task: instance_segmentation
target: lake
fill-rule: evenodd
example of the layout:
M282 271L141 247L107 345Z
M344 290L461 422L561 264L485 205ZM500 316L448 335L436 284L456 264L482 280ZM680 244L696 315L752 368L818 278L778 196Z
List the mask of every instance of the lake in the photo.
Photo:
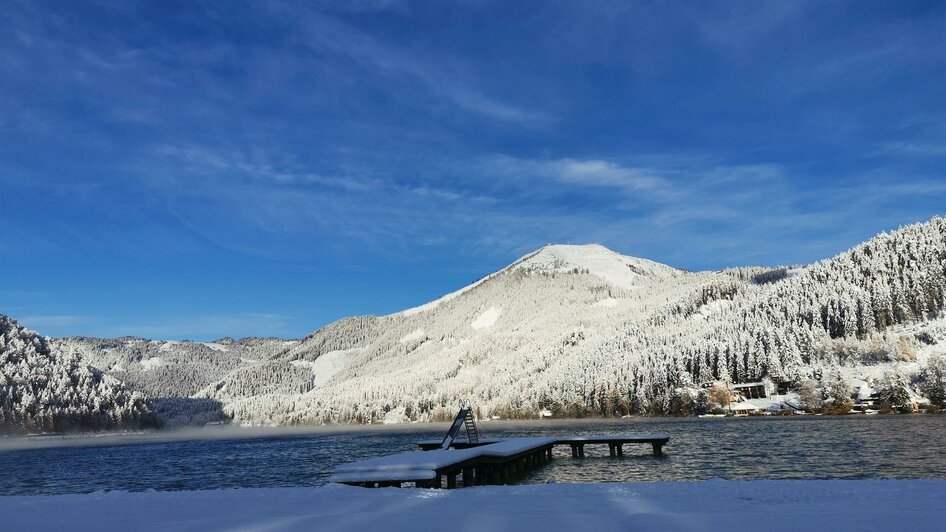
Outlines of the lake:
M946 478L946 457L941 450L946 437L946 415L911 415L907 416L807 416L776 418L698 418L504 422L479 422L481 437L537 436L555 434L667 433L672 436L663 457L653 457L649 445L626 445L624 457L609 457L607 446L588 446L585 459L571 459L568 447L556 448L556 460L523 478L522 483L626 481L685 481L710 479L833 479ZM167 436L161 434L124 437L119 445L106 438L67 439L65 447L50 447L56 440L36 439L43 447L0 451L0 495L80 493L101 490L174 490L323 485L339 463L415 449L418 440L443 437L447 424L417 424L404 427L376 427L259 434L249 430L244 438L237 428L221 429L226 438L153 441ZM26 441L7 439L6 444Z

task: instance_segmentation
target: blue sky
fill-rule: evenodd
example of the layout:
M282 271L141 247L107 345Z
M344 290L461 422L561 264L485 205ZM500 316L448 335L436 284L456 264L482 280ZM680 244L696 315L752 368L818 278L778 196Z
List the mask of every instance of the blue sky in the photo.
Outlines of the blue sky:
M44 334L210 339L226 335L302 336L341 316L391 312L428 301L478 278L549 242L601 243L617 251L691 269L808 262L834 255L879 232L946 212L946 8L941 2L398 2L49 2L12 0L0 13L0 309Z

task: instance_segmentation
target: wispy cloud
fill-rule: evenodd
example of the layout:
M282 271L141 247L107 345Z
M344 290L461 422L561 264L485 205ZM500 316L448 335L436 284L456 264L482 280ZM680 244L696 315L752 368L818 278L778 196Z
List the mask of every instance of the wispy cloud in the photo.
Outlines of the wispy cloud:
M909 156L930 157L942 157L946 156L946 138L940 142L936 142L929 140L901 141L883 143L880 149L884 152Z
M863 213L873 201L903 200L913 194L942 192L929 184L863 186L853 176L827 190L811 190L796 183L810 178L775 163L731 164L702 155L681 153L559 158L523 158L501 154L429 164L437 178L430 182L418 176L414 183L386 178L382 173L335 178L330 172L314 172L304 166L274 165L280 154L256 155L251 163L245 154L191 146L159 149L154 153L173 163L170 170L151 182L183 225L201 237L229 250L255 255L301 258L330 242L350 241L385 256L416 256L424 248L448 248L459 254L513 255L548 242L599 241L632 254L651 255L675 264L693 267L691 256L700 249L719 264L786 262L771 245L772 238L794 239L826 226L839 226ZM824 233L806 240L810 260L836 252L836 233ZM561 209L562 197L579 198L586 206L578 213ZM263 248L258 238L246 238L250 229L268 234Z
M469 76L474 70L472 65L464 64L456 57L447 58L439 57L430 51L411 50L388 42L383 42L369 34L323 13L311 12L302 13L298 29L301 43L314 49L344 57L364 66L374 74L396 79L408 79L420 84L431 94L451 102L461 109L494 119L531 127L549 125L555 118L546 111L517 105L489 95Z
M209 172L222 175L232 181L243 179L273 185L317 185L353 191L363 191L379 187L380 183L375 180L353 177L345 177L327 176L312 172L291 163L279 168L268 162L265 155L257 153L257 158L263 157L261 161L250 160L244 152L237 150L213 150L205 147L192 145L181 146L177 145L160 145L153 150L159 156L178 161L187 170L196 175L204 174L210 176Z
M652 169L625 166L604 160L597 159L580 160L569 158L537 163L539 171L555 178L562 182L582 186L608 187L635 193L644 193L664 197L672 194L676 187L668 180L654 174Z

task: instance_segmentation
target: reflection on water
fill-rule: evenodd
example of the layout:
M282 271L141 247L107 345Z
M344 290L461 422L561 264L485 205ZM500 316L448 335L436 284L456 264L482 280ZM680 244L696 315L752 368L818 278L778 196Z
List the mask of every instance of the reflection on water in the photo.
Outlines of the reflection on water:
M653 457L649 445L625 446L625 457L609 458L607 446L588 446L585 459L572 459L567 447L555 449L557 460L531 473L523 482L668 481L672 480L790 478L946 478L946 457L941 453L946 427L946 415L907 416L690 419L630 419L609 421L533 422L524 424L480 423L481 437L533 436L550 434L667 433L672 437L662 458ZM105 489L144 490L210 489L240 487L313 486L324 484L338 463L416 449L417 440L442 437L439 427L418 426L417 432L395 431L331 433L232 440L188 441L108 446L49 448L0 452L0 495L84 492Z

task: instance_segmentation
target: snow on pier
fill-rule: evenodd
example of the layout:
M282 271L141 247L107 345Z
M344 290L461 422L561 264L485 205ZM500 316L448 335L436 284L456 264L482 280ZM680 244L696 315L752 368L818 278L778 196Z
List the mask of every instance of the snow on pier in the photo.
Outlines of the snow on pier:
M337 468L331 480L337 483L369 487L401 486L405 482L412 482L419 487L442 487L445 477L447 489L458 487L458 477L462 478L462 486L497 484L505 484L550 461L554 446L569 445L574 458L584 457L584 446L589 445L608 445L611 456L623 456L623 445L628 444L651 444L654 456L662 456L662 448L671 438L665 434L644 435L613 435L536 437L472 442L461 440L454 441L451 449L442 449L440 441L427 441L418 443L421 448L430 450L403 453L346 464Z

